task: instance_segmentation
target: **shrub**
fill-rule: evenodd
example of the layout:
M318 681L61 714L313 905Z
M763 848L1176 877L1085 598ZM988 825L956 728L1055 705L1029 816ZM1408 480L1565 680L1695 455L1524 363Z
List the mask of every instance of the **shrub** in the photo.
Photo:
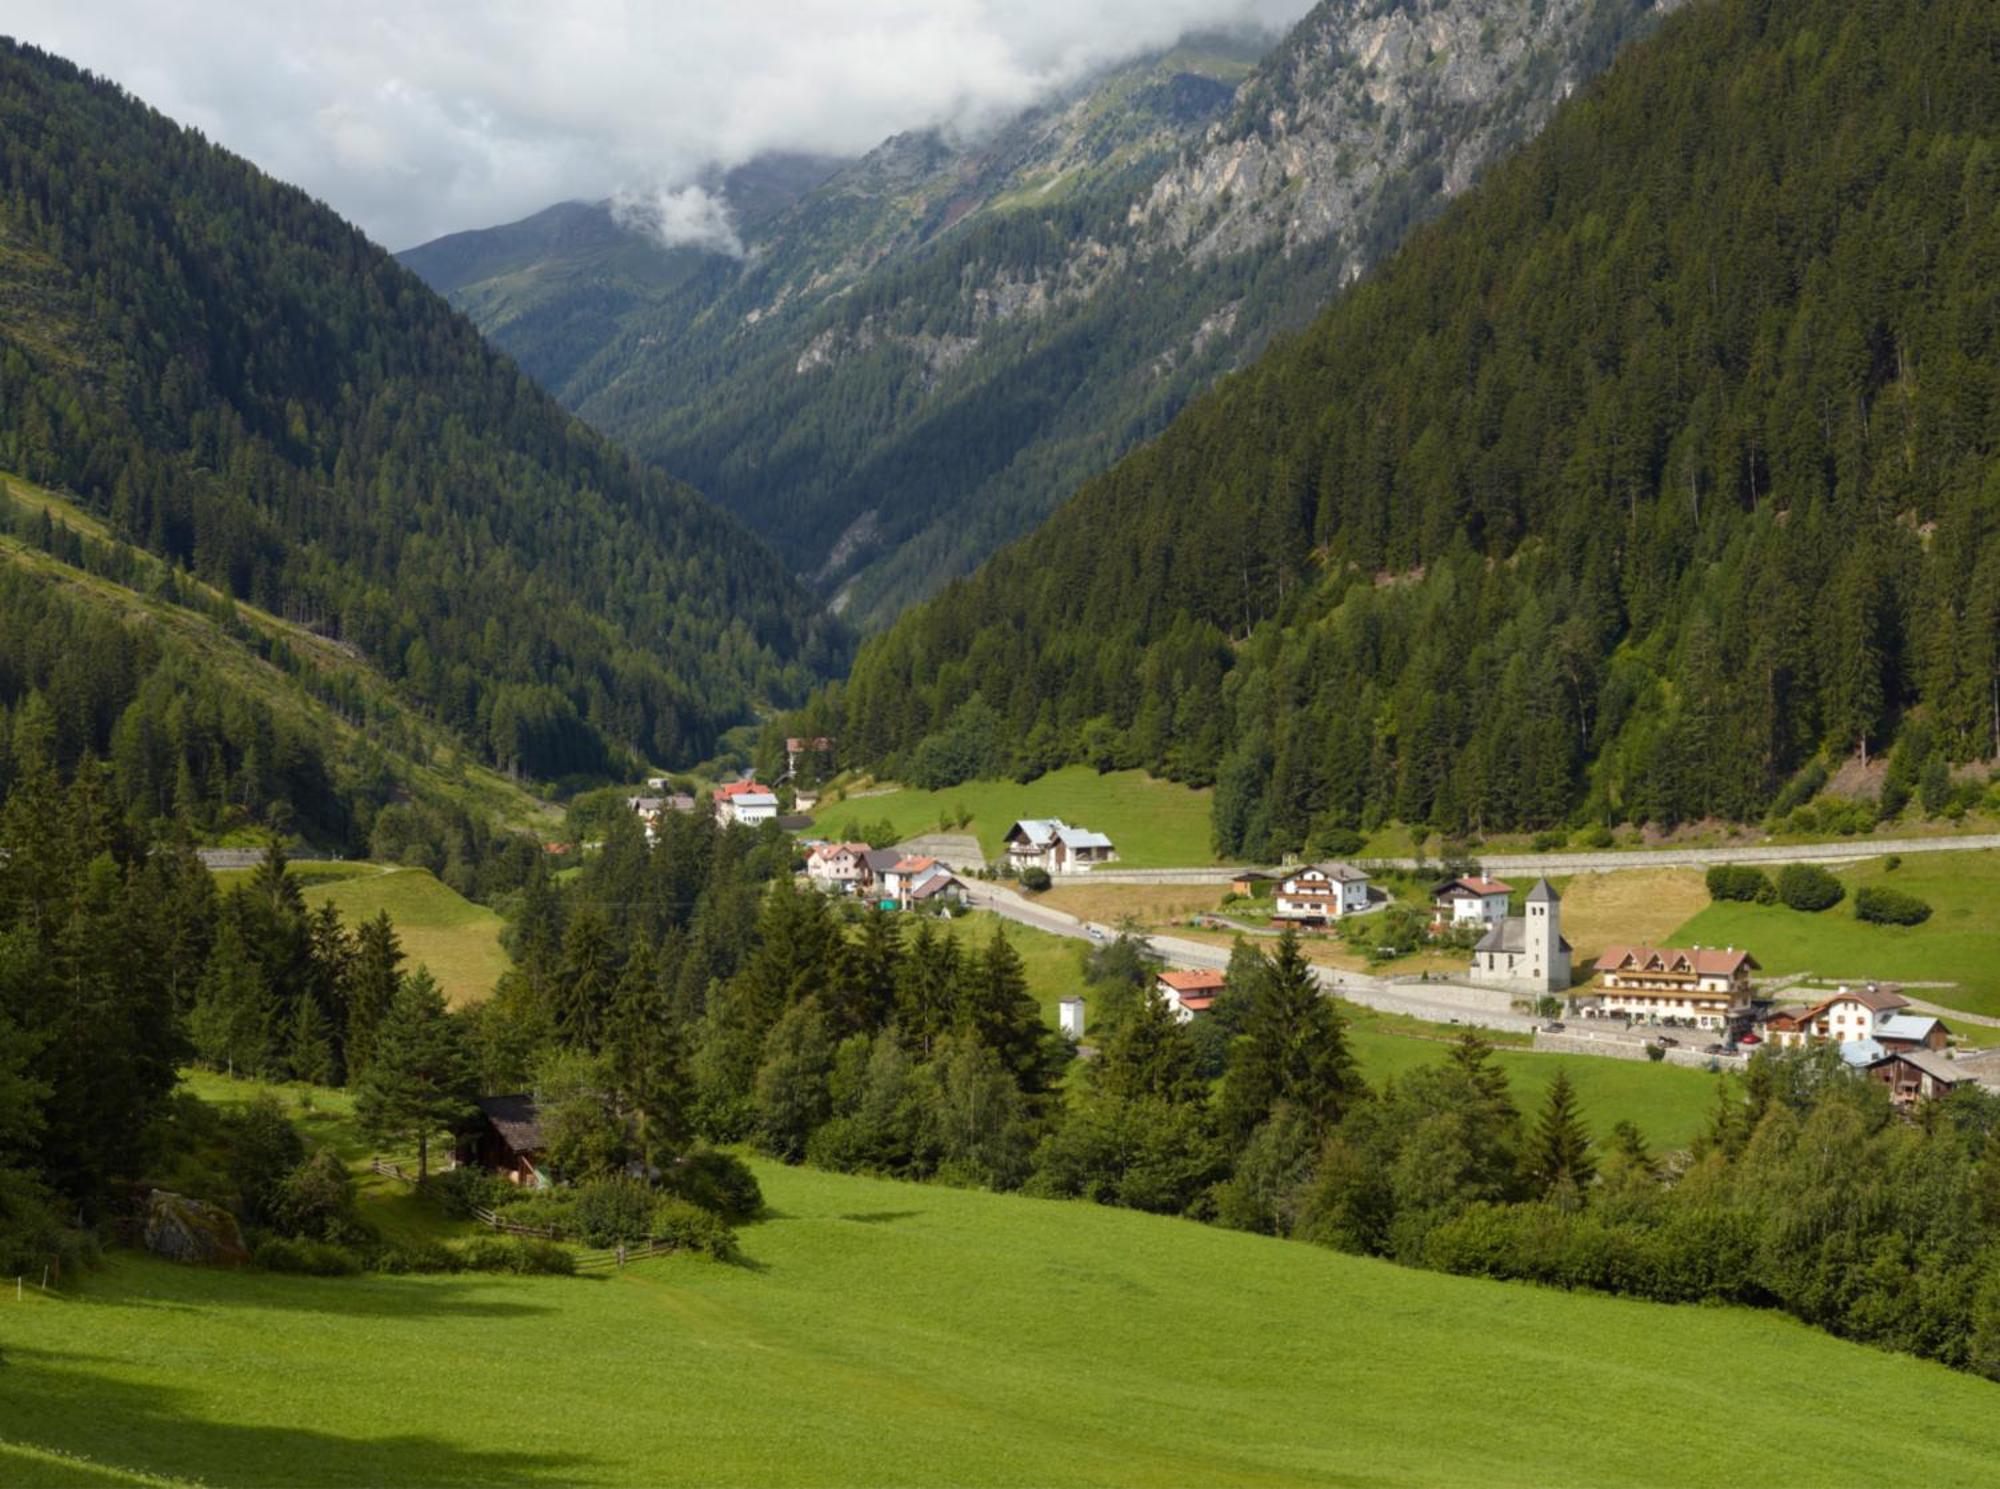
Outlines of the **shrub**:
M647 1238L653 1201L651 1193L644 1185L628 1179L601 1179L579 1186L575 1191L575 1224L580 1237L587 1245L599 1247Z
M1667 1052L1663 1045L1656 1043L1647 1043L1646 1048L1646 1053L1649 1060L1656 1063L1664 1061Z
M1318 836L1318 846L1327 857L1346 858L1360 853L1367 841L1359 831L1350 827L1337 827L1324 830Z
M1579 841L1582 847L1592 850L1602 850L1612 848L1615 838L1609 827L1601 823L1596 823L1585 829L1579 837Z
M677 1249L696 1252L724 1261L734 1260L738 1254L735 1235L728 1224L719 1216L675 1196L666 1196L655 1201L650 1218L650 1232L652 1237Z
M765 1204L755 1175L739 1157L710 1149L697 1149L667 1167L660 1180L661 1190L734 1221L748 1220L760 1214Z
M444 1214L453 1219L469 1219L476 1208L499 1209L521 1193L519 1187L470 1165L449 1170L435 1181L434 1190Z
M574 1275L575 1261L572 1253L550 1242L519 1238L489 1237L468 1242L459 1250L459 1260L465 1270L523 1275Z
M373 1271L394 1275L429 1273L452 1273L461 1269L463 1262L461 1254L439 1242L428 1240L412 1239L388 1243L377 1248L368 1256L368 1268Z
M1901 855L1891 854L1886 859L1884 864L1885 872L1893 872L1900 868L1902 864Z
M1920 925L1932 915L1932 907L1916 895L1877 886L1867 886L1857 890L1855 898L1855 915L1862 921L1879 924L1904 925Z
M1776 896L1776 891L1768 876L1761 870L1749 865L1715 865L1706 872L1706 888L1712 900L1750 902L1769 904Z
M1531 844L1533 851L1540 853L1546 853L1566 847L1568 843L1568 832L1558 829L1552 829L1536 833L1533 837Z
M353 1253L342 1247L323 1242L298 1238L270 1237L258 1245L253 1254L253 1265L271 1272L331 1277L354 1275L361 1270L360 1261Z
M574 1234L578 1228L574 1193L542 1191L533 1193L507 1207L505 1218L512 1223L535 1228L552 1228L566 1234Z
M1778 876L1776 890L1779 900L1792 909L1808 912L1818 912L1832 907L1845 897L1845 887L1834 875L1821 866L1808 864L1792 864L1786 866Z
M1019 881L1022 887L1028 891L1038 893L1048 890L1052 883L1051 877L1047 870L1038 866L1030 866L1021 871Z

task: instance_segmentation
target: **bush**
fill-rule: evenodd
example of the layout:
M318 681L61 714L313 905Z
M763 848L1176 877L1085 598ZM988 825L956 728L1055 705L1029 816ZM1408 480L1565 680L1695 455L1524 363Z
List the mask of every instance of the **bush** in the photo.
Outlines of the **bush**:
M1712 900L1769 904L1776 898L1776 891L1770 879L1762 870L1746 865L1715 865L1706 872L1706 888Z
M462 1267L469 1271L510 1273L518 1275L574 1275L576 1262L572 1253L550 1242L519 1238L491 1237L476 1239L460 1248L458 1255Z
M1855 897L1855 914L1858 919L1869 923L1912 926L1922 923L1932 915L1932 907L1919 897L1899 891L1875 886L1859 888Z
M1649 1042L1646 1046L1646 1053L1649 1060L1656 1063L1664 1061L1667 1052L1663 1045Z
M394 1275L457 1272L464 1263L460 1254L439 1242L427 1240L404 1240L381 1245L368 1255L368 1270Z
M356 1275L362 1269L359 1259L346 1248L309 1239L270 1237L258 1245L253 1254L253 1264L261 1269L273 1272L327 1277Z
M1831 873L1821 866L1808 864L1792 864L1786 866L1778 876L1776 890L1779 900L1792 909L1807 912L1818 912L1833 907L1845 897L1845 886Z
M650 1219L650 1233L653 1238L676 1249L700 1253L722 1261L734 1260L738 1254L735 1235L728 1224L719 1216L676 1196L664 1196L654 1203Z
M476 1208L499 1209L521 1193L520 1187L471 1165L449 1170L435 1181L434 1190L443 1211L451 1219L470 1219Z
M1535 833L1531 843L1532 850L1538 853L1546 853L1566 847L1568 843L1568 832L1558 829L1553 829Z
M1583 848L1593 850L1603 850L1611 848L1614 842L1614 836L1609 827L1601 823L1596 823L1585 829L1580 836L1578 841Z
M575 1222L578 1234L587 1246L604 1247L623 1241L638 1241L648 1237L653 1200L650 1190L638 1182L625 1179L603 1179L580 1185L575 1191Z
M733 1221L749 1220L762 1213L764 1202L756 1176L744 1162L733 1155L709 1149L697 1149L667 1167L660 1180L661 1190Z
M1886 872L1893 872L1900 868L1902 864L1901 855L1891 854L1885 859L1884 868Z
M1030 866L1021 871L1019 881L1022 887L1028 891L1038 893L1048 890L1052 883L1051 876L1047 870L1038 866Z
M574 1235L578 1228L575 1197L571 1192L537 1191L507 1207L505 1218L511 1223L534 1228L551 1228L568 1235Z

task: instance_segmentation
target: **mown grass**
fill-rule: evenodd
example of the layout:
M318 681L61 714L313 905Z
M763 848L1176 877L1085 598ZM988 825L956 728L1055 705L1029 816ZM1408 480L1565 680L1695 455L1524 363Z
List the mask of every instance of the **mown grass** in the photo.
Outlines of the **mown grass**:
M2000 1455L2000 1389L1967 1375L1838 1341L1775 1314L1652 1305L1444 1276L1130 1212L760 1166L775 1218L743 1232L747 1267L668 1257L605 1278L381 1277L329 1280L201 1271L123 1254L73 1296L0 1301L8 1345L0 1420L0 1476L14 1482L120 1483L137 1473L216 1485L555 1484L1683 1485L1875 1484L1881 1463L1847 1432L1719 1430L1744 1420L1744 1381L1807 1382L1822 1421L1877 1421L1884 1401L1920 1402L1926 1428L1896 1436L1898 1475L1927 1486L1990 1484Z
M424 869L395 868L308 887L305 892L309 905L333 902L350 928L386 910L394 924L410 966L426 966L453 1007L485 999L512 963L500 939L504 921L494 910L467 900Z
M1846 901L1824 912L1804 913L1777 906L1716 902L1691 915L1674 933L1674 943L1745 947L1759 960L1767 977L1809 972L1819 979L1838 981L1886 980L1953 983L1957 986L1919 992L1926 1000L1986 1015L2000 1015L2000 853L1989 849L1911 855L1892 871L1883 858L1832 867L1849 891ZM1923 898L1934 908L1931 920L1914 927L1874 926L1854 918L1854 890L1869 884L1891 887Z
M968 826L948 829L975 834L988 859L999 857L1004 832L1019 818L1059 817L1073 825L1111 836L1123 867L1198 867L1216 862L1211 846L1208 790L1194 790L1132 770L1103 774L1079 765L1055 771L1024 785L1009 781L977 781L939 791L904 789L842 801L825 801L815 810L815 834L837 834L852 820L869 826L887 819L899 839L940 832L940 815L948 815L954 824L962 813L971 814Z

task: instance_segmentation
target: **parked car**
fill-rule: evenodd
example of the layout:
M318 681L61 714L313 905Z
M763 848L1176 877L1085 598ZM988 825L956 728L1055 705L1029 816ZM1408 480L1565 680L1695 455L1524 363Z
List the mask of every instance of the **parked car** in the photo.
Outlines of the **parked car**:
M1704 1053L1712 1055L1719 1055L1729 1053L1725 1045L1718 1043L1712 1043L1704 1047Z
M1663 1034L1658 1037L1658 1043L1664 1046L1678 1046L1681 1042L1675 1037Z
M1559 1033L1564 1031L1565 1027L1563 1023L1558 1021L1548 1023L1542 1026L1546 1032L1555 1032Z
M1746 1033L1739 1038L1737 1042L1742 1045L1747 1045L1754 1046L1761 1043L1761 1037L1754 1033Z

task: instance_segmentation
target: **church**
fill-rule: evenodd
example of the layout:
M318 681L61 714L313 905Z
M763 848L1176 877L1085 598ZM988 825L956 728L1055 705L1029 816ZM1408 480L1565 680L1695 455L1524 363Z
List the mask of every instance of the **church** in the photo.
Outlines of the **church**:
M1566 992L1571 984L1571 947L1560 933L1560 899L1546 879L1540 879L1526 896L1524 916L1508 916L1493 923L1475 947L1469 979L1472 983L1536 997Z

